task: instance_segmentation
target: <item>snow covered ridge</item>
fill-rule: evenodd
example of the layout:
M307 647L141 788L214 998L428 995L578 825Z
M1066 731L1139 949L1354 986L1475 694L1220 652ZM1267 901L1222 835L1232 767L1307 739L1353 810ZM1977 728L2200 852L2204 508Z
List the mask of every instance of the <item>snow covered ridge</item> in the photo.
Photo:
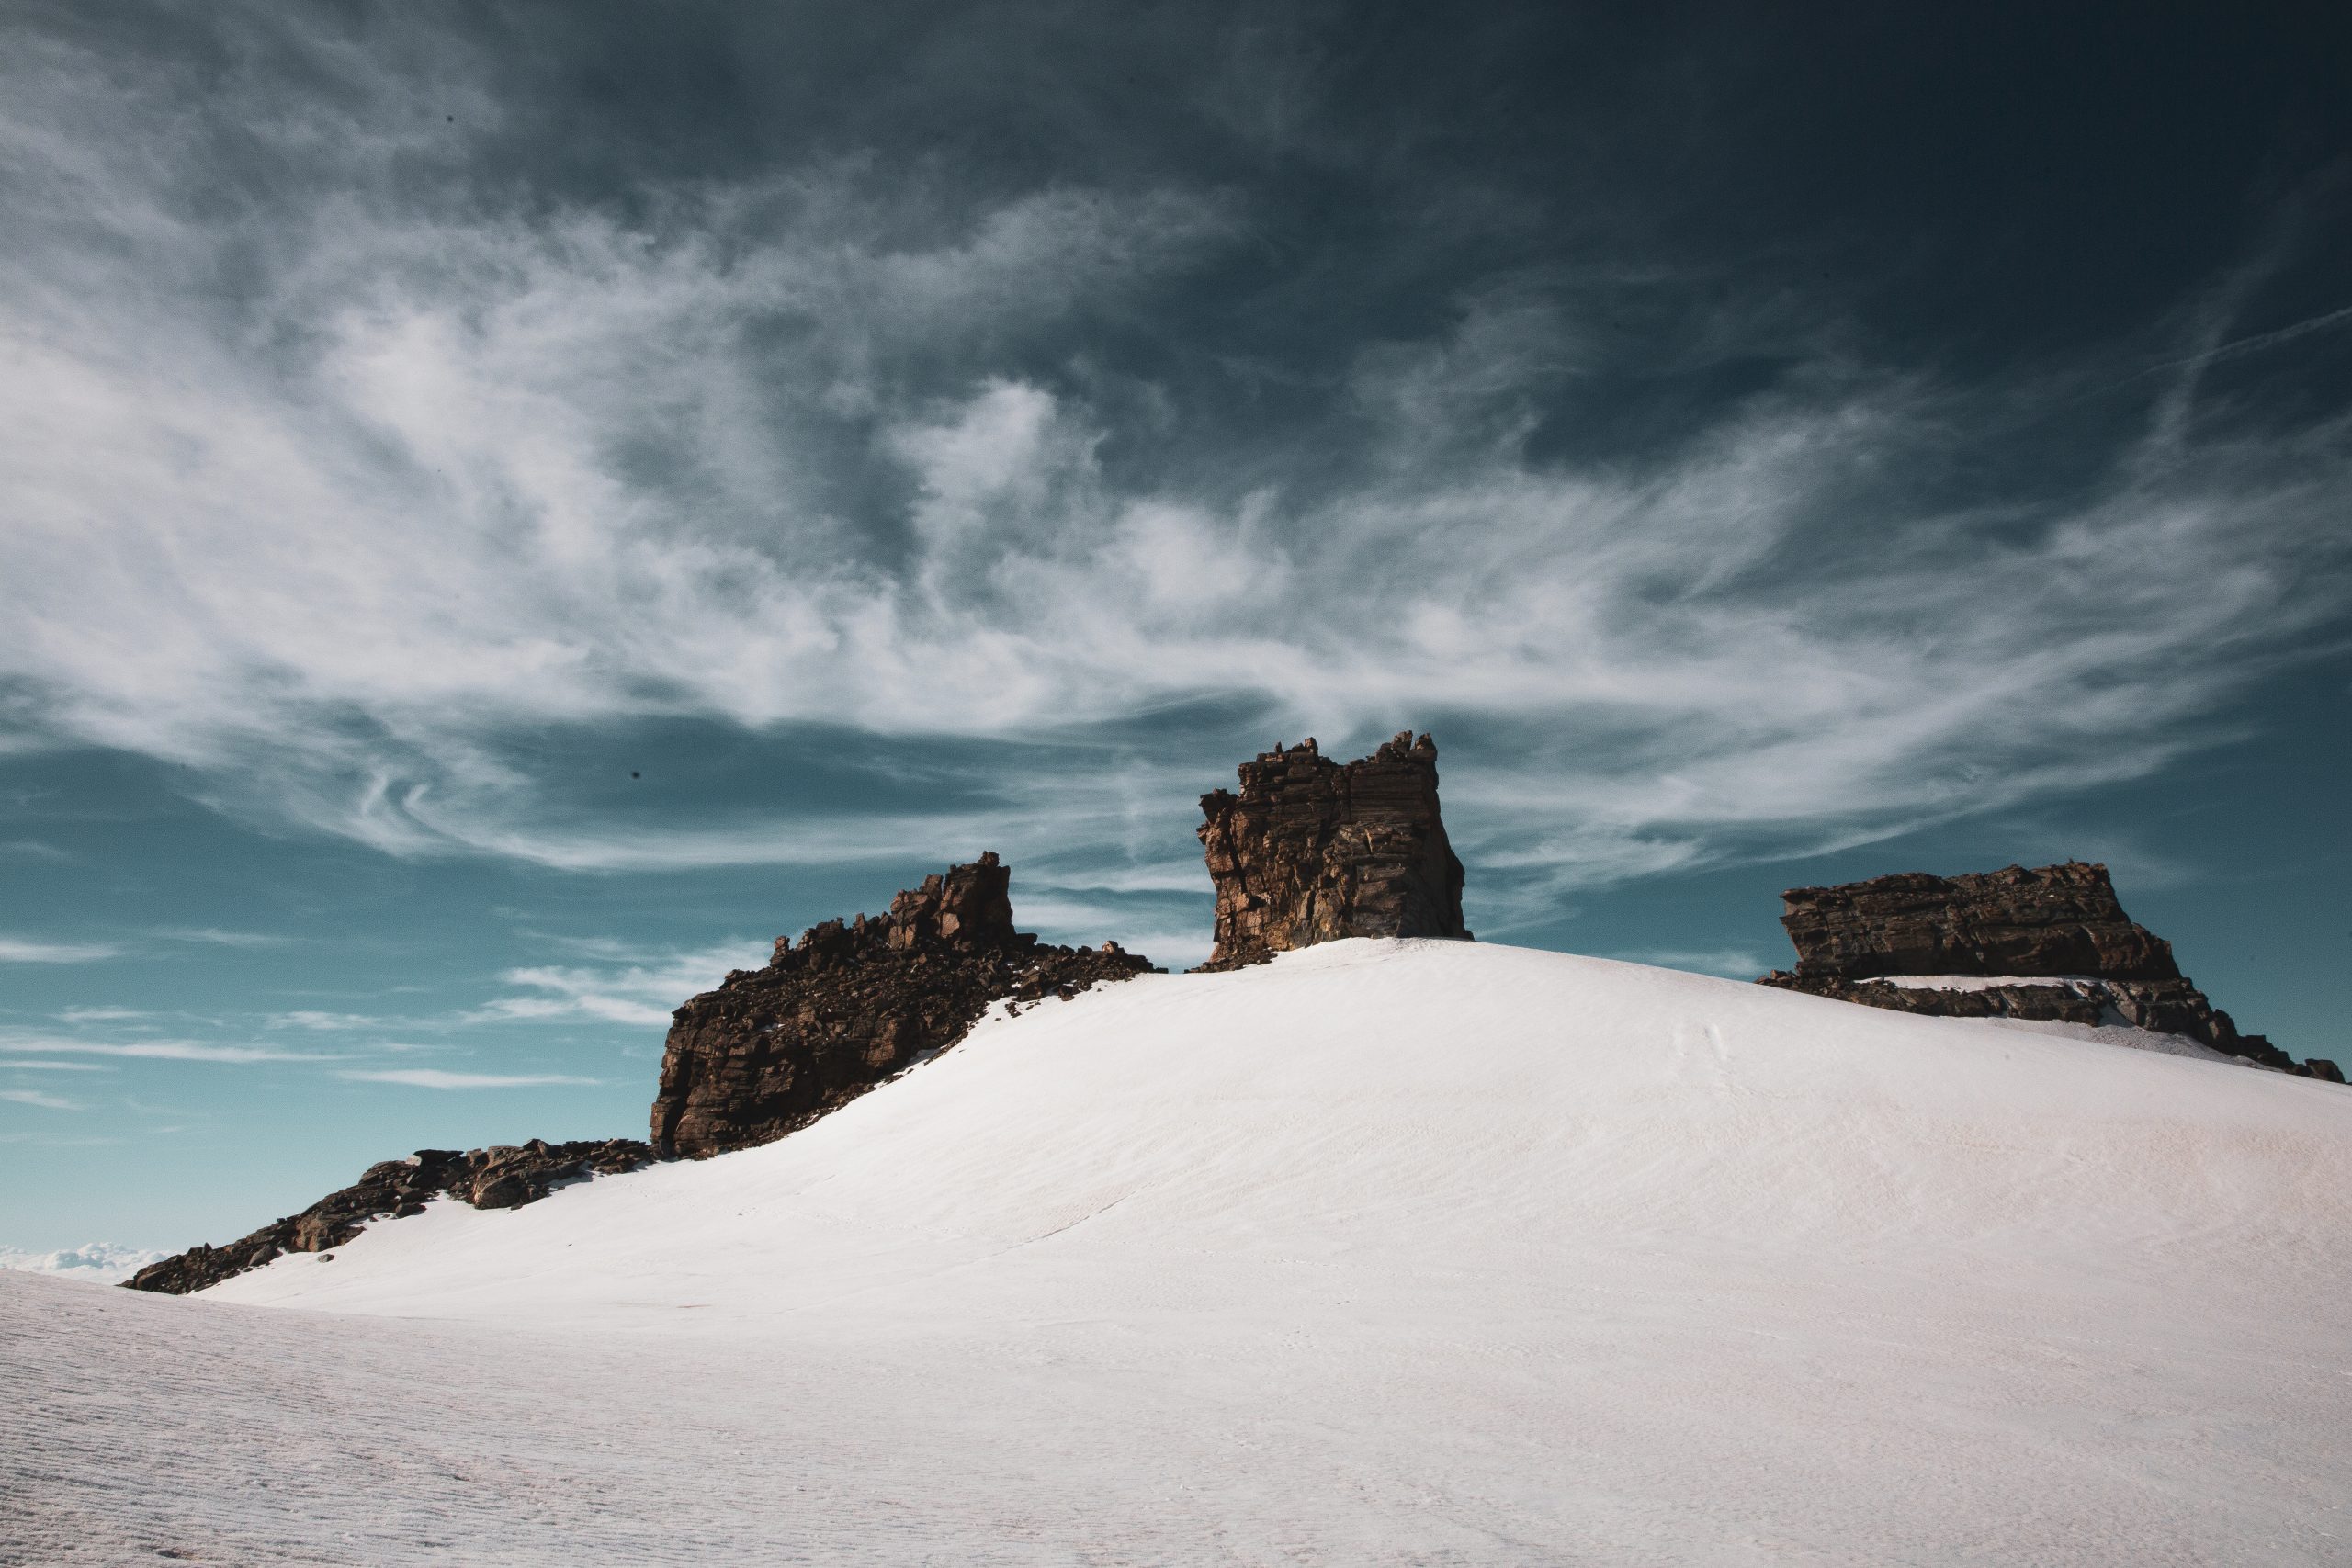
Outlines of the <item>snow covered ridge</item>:
M567 1181L630 1171L656 1158L702 1158L765 1145L806 1127L961 1042L995 1004L1059 999L1155 971L1111 942L1097 949L1052 946L1015 929L1008 870L991 852L896 896L884 916L826 922L776 944L771 963L685 1002L673 1017L650 1114L650 1140L435 1152L372 1166L358 1182L222 1247L200 1247L141 1269L128 1284L171 1294L199 1291L288 1253L324 1254L378 1216L412 1217L443 1193L481 1209L534 1204ZM2194 1055L2207 1051L2341 1083L2333 1062L2295 1063L2260 1036L2243 1034L2177 972L2168 944L2125 917L2103 866L2073 863L1951 879L1909 873L1838 887L1790 889L1783 920L1800 953L1795 972L1764 976L1764 984L1897 1011L2062 1023L2110 1032L2086 1037ZM1441 821L1434 740L1407 732L1347 765L1323 759L1313 738L1239 766L1240 791L1205 794L1199 833L1217 895L1215 972L1338 940L1365 937L1471 939L1461 915L1462 870Z
M1746 1563L2342 1564L2352 1426L2342 1418L2352 1316L2352 1089L1974 1021L1917 1016L1642 965L1462 942L1335 941L1227 974L1148 976L983 1020L960 1044L777 1143L570 1186L515 1211L438 1201L318 1258L294 1252L187 1301L0 1277L0 1561L368 1564L1292 1562L1305 1564Z

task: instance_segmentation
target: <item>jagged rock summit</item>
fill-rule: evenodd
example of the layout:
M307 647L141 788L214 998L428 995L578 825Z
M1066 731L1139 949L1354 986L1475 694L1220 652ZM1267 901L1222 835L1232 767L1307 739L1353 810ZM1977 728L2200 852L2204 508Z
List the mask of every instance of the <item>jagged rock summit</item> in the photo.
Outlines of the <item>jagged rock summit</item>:
M1226 969L1263 961L1276 953L1349 937L1424 937L1470 941L1462 915L1463 866L1452 850L1440 815L1436 746L1430 737L1405 731L1367 757L1340 765L1322 756L1313 738L1294 748L1279 747L1238 766L1239 794L1219 789L1201 797L1205 820L1197 830L1216 888L1215 948L1207 970Z
M1920 873L1897 874L1851 884L1785 891L1783 923L1799 954L1795 969L1764 976L1759 983L1898 1010L1956 1017L2012 1017L2095 1025L2119 1019L2136 1028L2184 1037L2262 1066L2341 1082L2335 1064L2321 1058L2301 1066L2261 1035L2245 1033L2178 970L2169 943L2126 916L2104 864L2072 862L1945 878ZM1938 979L1982 981L1973 985L1933 984Z
M1099 950L1053 946L1013 929L1008 871L992 852L897 896L884 917L827 921L808 931L797 943L781 937L766 969L733 972L718 989L694 998L675 1012L651 1113L651 1141L665 1154L695 1158L771 1142L817 1119L912 1064L961 1040L993 1000L1034 1001L1149 971L1149 961L1106 942Z

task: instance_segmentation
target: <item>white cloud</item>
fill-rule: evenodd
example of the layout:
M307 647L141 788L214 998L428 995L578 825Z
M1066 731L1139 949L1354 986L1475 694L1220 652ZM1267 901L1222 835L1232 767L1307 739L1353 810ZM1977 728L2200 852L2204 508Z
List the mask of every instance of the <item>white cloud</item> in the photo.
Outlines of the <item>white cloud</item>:
M415 1069L395 1069L344 1070L337 1075L348 1079L446 1090L566 1085L587 1086L601 1083L600 1079L561 1075L504 1075L467 1073L419 1068Z
M317 1032L339 1032L381 1028L386 1021L373 1016L310 1010L298 1010L272 1016L268 1022L271 1028L293 1028Z
M335 1058L311 1054L175 1040L143 1041L131 1043L101 1043L53 1038L0 1038L0 1053L44 1055L91 1055L136 1059L173 1060L228 1064L330 1060Z
M600 967L554 965L520 967L504 972L503 980L528 993L496 998L468 1015L466 1021L480 1022L587 1018L645 1028L667 1029L673 1010L692 996L716 987L731 969L762 968L771 957L771 944L734 942L696 953L650 953L609 940L597 945L615 961Z
M86 1243L78 1247L40 1253L0 1247L0 1269L46 1274L99 1284L118 1284L146 1265L162 1260L167 1254L159 1250L130 1247L108 1243Z
M7 1069L13 1071L62 1071L84 1072L113 1072L115 1068L107 1065L36 1060L11 1060L5 1064Z
M1016 923L1024 929L1034 929L1046 940L1067 944L1096 945L1108 939L1165 968L1179 969L1207 961L1212 949L1212 933L1206 921L1193 927L1178 925L1165 916L1115 900L1095 900L1051 893L1023 895L1015 906Z
M85 1109L81 1104L37 1090L17 1089L0 1089L0 1100L61 1111L79 1111Z
M159 937L180 942L242 948L259 948L288 945L300 940L289 936L206 928L165 928L155 932Z
M122 949L107 944L44 942L0 936L0 962L60 964L98 961L119 956Z
M67 1009L57 1015L62 1021L73 1023L122 1021L155 1016L148 1010L117 1006L90 1006Z

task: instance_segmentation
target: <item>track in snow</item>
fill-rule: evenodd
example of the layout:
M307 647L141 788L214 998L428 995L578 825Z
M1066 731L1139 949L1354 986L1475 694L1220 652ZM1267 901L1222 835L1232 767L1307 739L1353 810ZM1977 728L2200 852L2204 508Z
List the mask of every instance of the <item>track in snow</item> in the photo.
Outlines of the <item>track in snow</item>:
M1345 942L1227 976L1145 977L982 1026L959 1048L778 1145L595 1182L510 1213L445 1205L373 1230L326 1263L297 1257L187 1301L1 1279L10 1380L0 1542L40 1562L2341 1562L2352 1558L2344 1498L2352 1472L2352 1091L2247 1069L1967 1021L1917 1018L1663 970L1480 944Z

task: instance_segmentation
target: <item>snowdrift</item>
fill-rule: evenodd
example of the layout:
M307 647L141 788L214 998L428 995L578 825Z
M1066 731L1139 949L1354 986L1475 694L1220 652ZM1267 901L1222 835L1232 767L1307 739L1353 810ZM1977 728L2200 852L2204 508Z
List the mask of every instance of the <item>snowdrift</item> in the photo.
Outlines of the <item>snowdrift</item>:
M353 1561L714 1560L712 1553L838 1561L1628 1562L2345 1562L2352 1438L2352 1089L1986 1021L1916 1017L1665 970L1486 944L1354 940L1227 975L1143 977L983 1023L958 1047L776 1145L586 1183L512 1213L439 1203L321 1258L296 1255L184 1301L145 1298L42 1317L31 1381L117 1334L194 1337L212 1371L177 1367L172 1404L188 1416L336 1388L351 1466L371 1464L369 1443L523 1447L544 1470L523 1508L450 1483L432 1492L343 1508ZM186 1486L181 1506L259 1562L283 1522L235 1479L256 1440ZM415 1543L455 1517L492 1533L440 1557ZM141 1436L126 1405L110 1461L189 1434ZM560 1432L628 1430L628 1444L566 1448ZM71 1489L74 1452L46 1454L45 1484Z

